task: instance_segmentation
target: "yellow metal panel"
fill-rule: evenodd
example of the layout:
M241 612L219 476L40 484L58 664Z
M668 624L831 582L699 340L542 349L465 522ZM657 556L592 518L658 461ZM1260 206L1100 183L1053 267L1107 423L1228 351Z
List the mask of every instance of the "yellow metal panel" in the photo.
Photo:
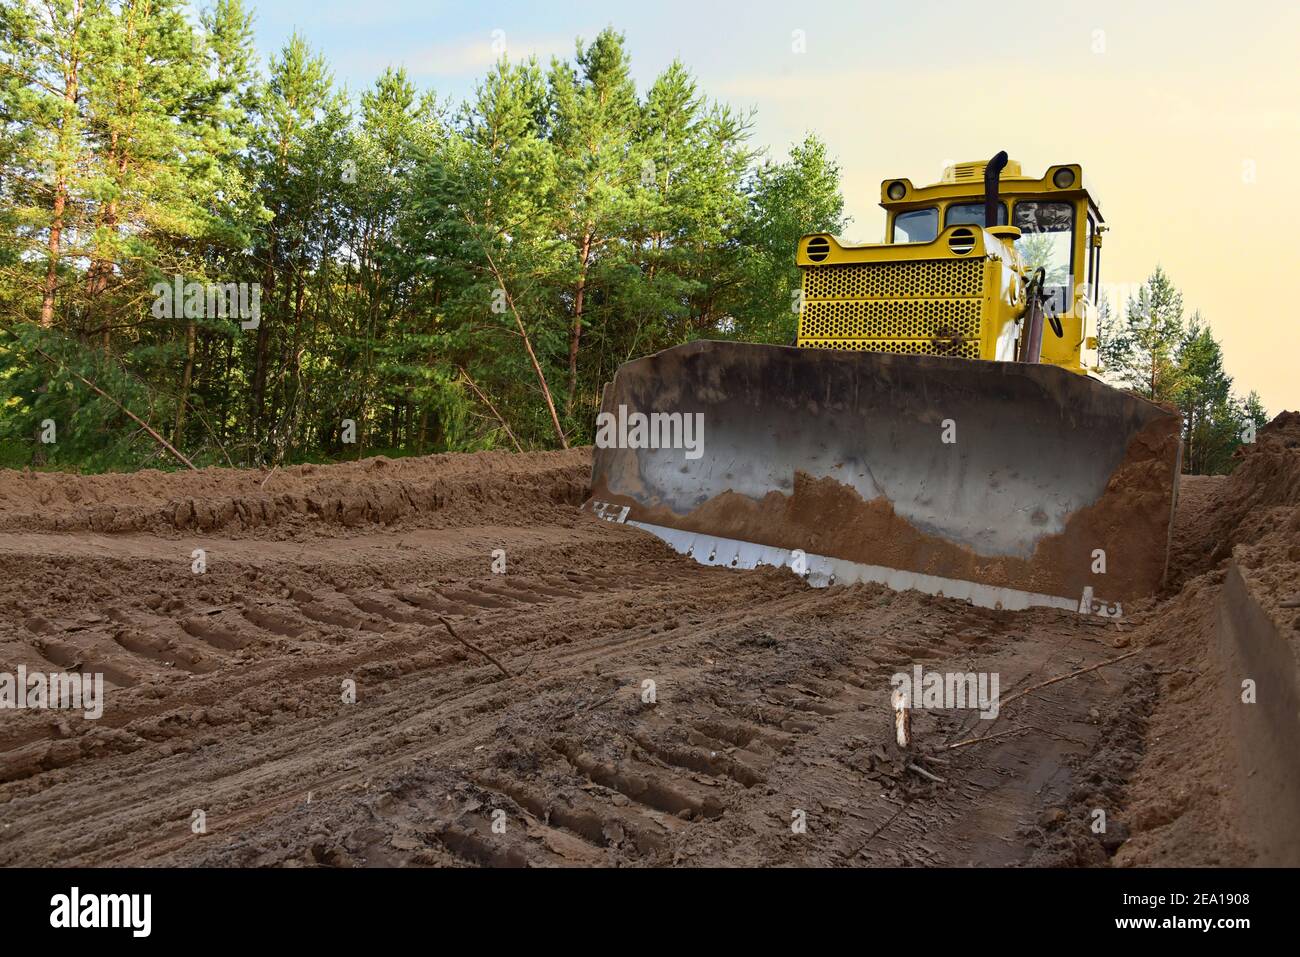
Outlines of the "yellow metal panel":
M986 242L985 230L972 226L960 226L942 230L931 243L843 245L833 236L826 234L815 234L803 237L797 247L796 262L799 267L821 267L846 263L877 263L894 262L912 264L919 260L949 259L964 260L980 260L987 254L999 254L999 249L995 249ZM954 250L951 240L956 231L963 231L968 237L967 244L957 247L966 251L960 253ZM1001 243L994 240L992 245L1001 247Z
M960 178L945 179L939 183L927 186L915 186L907 178L893 178L882 181L880 205L888 211L918 207L951 200L975 201L983 198L983 174L984 162L958 164L958 168L965 168L968 174ZM1050 167L1042 177L1023 176L1005 171L1000 179L999 190L1001 196L1020 197L1032 196L1043 200L1054 199L1071 200L1090 197L1090 191L1084 179L1081 167L1077 164L1058 164ZM1074 174L1074 182L1064 190L1054 185L1053 178L1059 169L1070 169ZM887 190L892 183L902 183L905 187L905 194L898 200L890 200ZM1009 161L1008 170L1020 168L1014 161Z
M989 286L988 278L1000 276L1010 266L1007 249L1001 240L979 228L967 226L942 230L933 242L902 245L843 246L833 236L805 236L798 249L803 295L797 342L801 346L848 350L992 358L1001 326L996 312L997 290Z
M1080 365L1080 350L1083 344L1082 325L1081 319L1069 316L1061 316L1061 320L1064 336L1058 338L1049 324L1045 324L1042 342L1042 357L1041 361L1061 366L1076 372L1087 372Z

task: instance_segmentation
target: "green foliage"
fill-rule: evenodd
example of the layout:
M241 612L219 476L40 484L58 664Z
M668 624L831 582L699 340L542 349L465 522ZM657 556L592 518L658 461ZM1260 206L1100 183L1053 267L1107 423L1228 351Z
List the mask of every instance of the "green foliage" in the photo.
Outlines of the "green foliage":
M1167 400L1177 393L1179 373L1175 355L1185 334L1182 294L1158 265L1147 281L1128 302L1123 321L1109 345L1107 367L1125 385L1139 394L1155 400Z
M1193 474L1223 474L1235 465L1234 453L1242 443L1248 422L1261 426L1268 418L1255 392L1243 401L1232 394L1233 379L1224 370L1221 346L1198 312L1186 321L1183 316L1183 296L1159 265L1129 303L1122 318L1113 317L1108 301L1103 300L1099 325L1099 353L1109 376L1146 398L1176 406L1183 416L1183 470Z
M0 445L14 466L21 464L87 471L103 471L129 461L137 467L173 468L176 462L113 402L87 386L86 379L146 420L167 413L167 398L157 394L113 360L35 324L15 324L0 330L0 395L5 414L0 415ZM43 441L47 433L52 442Z
M418 91L402 70L387 70L354 100L335 87L328 65L296 34L258 76L250 14L241 0L219 0L193 21L181 0L0 0L0 446L3 463L88 468L175 467L158 442L121 410L125 407L198 462L248 464L499 447L545 448L588 440L602 384L626 359L704 335L786 342L793 332L794 244L800 234L843 225L838 169L815 138L796 146L783 164L766 160L747 144L750 119L706 98L684 65L672 62L642 95L632 81L624 38L608 28L565 60L496 63L467 102L454 109ZM155 291L180 283L239 285L258 294L259 320L162 308ZM58 423L58 444L41 444L37 430L45 419ZM344 420L355 422L357 445L342 442Z
M743 333L750 341L793 342L798 321L795 296L800 288L799 272L795 264L795 250L799 237L813 231L837 233L844 227L843 200L839 190L839 168L827 155L824 144L812 136L792 150L789 160L783 163L766 162L755 172L742 247L745 251L742 279L736 291L743 305L740 310L750 321Z

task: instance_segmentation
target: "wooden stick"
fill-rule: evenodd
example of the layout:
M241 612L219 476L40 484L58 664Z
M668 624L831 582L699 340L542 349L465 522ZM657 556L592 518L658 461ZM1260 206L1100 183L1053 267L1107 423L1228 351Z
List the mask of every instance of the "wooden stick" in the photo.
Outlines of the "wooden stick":
M1071 679L1096 670L1107 665L1116 663L1139 653L1144 649L1139 648L1112 659L1101 662L1095 665L1068 673L1031 686L1001 702L999 706L1000 712L1017 699L1053 684ZM946 751L1030 730L1038 730L1043 733L1050 733L1041 729L1025 727L1016 727L1002 732L969 738L959 742L944 746L941 750Z
M1010 697L999 704L999 711L1003 710L1012 702L1032 692L1056 683L1068 680L1118 662L1140 653L1143 649L1139 648L1112 659L1107 660L1086 668L1080 669L1074 672L1056 677L1032 686Z
M451 636L466 647L484 657L499 669L508 679L512 676L502 664L484 650L470 643L470 642L458 635L448 620L444 617L438 616L440 621Z
M1029 728L1017 727L993 734L969 738L949 745L945 745L941 750L947 751L982 742L987 741L1017 733L1024 733Z
M887 828L902 814L908 809L915 799L914 797L909 799L901 806L884 822L875 829L865 842L849 854L847 859L851 861L864 851L875 838Z
M143 428L152 437L187 467L192 470L197 471L196 466L170 443L143 420L128 409L121 403L89 380L69 367L70 373L99 395L113 403L120 410ZM55 359L37 347L35 351L53 365L60 365Z
M459 371L476 395L490 410L504 429L518 452L523 453L522 446L506 421L501 415L491 401L479 388L463 367L458 366Z
M593 712L616 698L625 688L621 686L609 695L592 705L584 709L574 712L573 717L575 718L581 715Z
M910 712L908 706L908 696L900 689L896 689L891 697L892 704L894 711L894 723L897 746L903 749L908 749L911 745L911 729Z
M923 777L936 783L947 783L945 779L929 772L920 767L914 763L908 763L907 768L915 772Z

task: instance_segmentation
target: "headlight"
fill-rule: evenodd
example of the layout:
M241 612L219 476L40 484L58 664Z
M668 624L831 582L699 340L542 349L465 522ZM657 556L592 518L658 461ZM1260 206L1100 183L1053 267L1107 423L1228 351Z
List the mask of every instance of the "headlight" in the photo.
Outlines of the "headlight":
M897 181L890 184L887 189L887 196L892 200L901 200L906 194L906 185L902 182Z
M1063 168L1057 170L1053 177L1053 182L1056 187L1060 189L1067 189L1074 185L1075 181L1075 175L1073 169Z

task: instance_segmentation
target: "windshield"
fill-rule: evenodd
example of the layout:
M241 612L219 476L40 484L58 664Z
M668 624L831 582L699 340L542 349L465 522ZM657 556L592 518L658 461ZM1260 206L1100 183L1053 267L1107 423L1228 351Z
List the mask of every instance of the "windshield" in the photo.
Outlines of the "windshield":
M1063 312L1069 309L1071 301L1067 294L1070 287L1072 243L1074 217L1072 204L1065 202L1043 202L1030 200L1017 202L1014 211L1014 226L1021 230L1022 235L1016 242L1016 249L1028 265L1031 273L1042 267L1045 273L1045 291L1054 297L1059 311Z
M985 206L982 201L969 203L956 203L948 205L945 215L945 227L950 227L956 225L971 225L984 226L985 220ZM1006 204L998 203L998 225L1006 225L1007 221Z
M938 236L938 211L936 207L899 213L894 220L894 243L908 243L931 242Z

